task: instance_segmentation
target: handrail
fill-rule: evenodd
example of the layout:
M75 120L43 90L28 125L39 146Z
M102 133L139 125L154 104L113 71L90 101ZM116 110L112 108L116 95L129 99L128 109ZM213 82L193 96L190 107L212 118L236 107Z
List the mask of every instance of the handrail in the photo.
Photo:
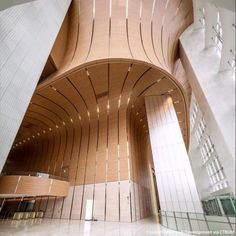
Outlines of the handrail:
M12 172L8 171L10 172L4 172L0 174L0 177L3 176L15 175L28 176L34 176L47 179L55 179L64 181L68 181L68 178L67 177L57 176L46 173L41 172L23 171L10 171Z
M179 231L196 235L201 235L199 234L208 235L235 235L235 216L233 217L228 216L224 215L220 216L216 215L206 215L205 213L187 212L181 212L163 211L159 211L160 223L164 226L173 230Z

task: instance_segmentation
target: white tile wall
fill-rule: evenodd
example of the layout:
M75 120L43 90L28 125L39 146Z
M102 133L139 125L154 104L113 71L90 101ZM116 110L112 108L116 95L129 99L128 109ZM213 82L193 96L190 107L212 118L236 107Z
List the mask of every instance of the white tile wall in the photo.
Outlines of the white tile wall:
M80 219L81 210L82 198L83 190L83 186L75 186L73 202L71 214L71 219Z
M161 210L167 211L202 212L202 209L196 187L191 167L180 129L178 121L171 98L167 96L157 96L153 97L146 97L145 99L151 143L151 148L152 146L155 170L157 178L157 186L159 194Z
M140 210L140 200L141 200L139 195L138 184L136 183L134 183L135 197L135 206L136 220L137 220L141 219Z
M0 17L0 104L0 147L0 171L1 171L13 142L26 110L45 64L54 42L63 20L69 6L71 0L38 0L24 4L15 6L1 12Z
M95 188L94 203L93 215L95 219L104 221L103 220L105 219L105 183L101 183L99 184L95 184Z
M82 186L71 186L67 198L50 198L47 206L47 199L44 204L43 201L40 208L44 212L46 208L45 218L76 219L84 219L86 210L86 200L93 200L93 218L100 221L131 222L151 215L151 206L150 190L126 179L125 181L110 182L106 183L90 184Z
M108 182L107 184L106 201L106 221L119 221L119 202L118 187L118 182Z
M219 155L220 161L225 171L226 176L232 191L235 195L235 75L232 71L219 72L220 58L214 47L210 48L204 50L204 40L205 34L204 29L195 31L192 25L180 36L180 56L186 71L192 89L198 103L200 109L203 113L204 119L206 123L209 134L215 146L216 150ZM199 167L194 162L194 165L196 180L200 179L202 183L208 183L207 176L204 178ZM199 154L195 148L191 144L194 138L191 137L190 150L191 159L197 159ZM209 195L206 190L200 188L199 190L203 198L209 197ZM223 20L230 20L232 12L227 12L228 16ZM227 30L234 30L234 27L226 26ZM234 42L232 33L230 41ZM230 46L227 42L226 46Z
M89 185L85 185L84 188L83 200L82 204L83 204L82 210L82 214L81 219L85 219L86 207L87 200L93 200L94 188L94 184L87 184Z
M71 208L73 193L73 188L75 187L71 186L69 189L68 196L64 199L63 210L62 208L61 218L65 219L69 219L70 217Z
M127 181L121 181L120 184L120 221L123 222L131 222L131 212L130 195L130 183L127 179Z
M135 203L136 205L135 198L135 185L133 181L129 181L131 182L131 205L132 217L132 221L136 221L137 220L136 217L136 210Z

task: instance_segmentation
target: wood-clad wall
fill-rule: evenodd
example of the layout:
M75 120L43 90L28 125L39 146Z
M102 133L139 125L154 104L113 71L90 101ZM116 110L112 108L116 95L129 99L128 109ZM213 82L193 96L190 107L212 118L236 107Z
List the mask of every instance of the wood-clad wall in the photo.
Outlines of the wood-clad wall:
M65 214L68 218L83 218L85 200L91 197L96 198L96 189L98 184L109 209L109 195L117 191L118 197L117 203L120 208L121 202L128 197L132 200L125 206L131 208L129 216L122 215L122 209L118 218L111 215L103 214L102 219L120 220L125 219L134 220L151 214L150 193L150 146L149 142L144 97L148 95L155 95L168 94L172 96L186 146L188 146L189 125L188 120L188 98L183 86L185 81L180 76L176 79L173 75L178 52L177 48L179 35L192 21L192 6L190 1L186 0L171 1L105 0L73 0L61 33L63 37L58 36L58 40L63 39L67 44L63 62L56 72L40 83L36 89L4 168L5 172L17 170L34 171L39 171L61 176L68 176L72 188L66 201L58 202L58 206L67 205L72 209ZM55 49L61 43L57 42L53 50L55 56ZM137 209L137 199L142 199ZM49 211L48 215L53 216L53 212Z

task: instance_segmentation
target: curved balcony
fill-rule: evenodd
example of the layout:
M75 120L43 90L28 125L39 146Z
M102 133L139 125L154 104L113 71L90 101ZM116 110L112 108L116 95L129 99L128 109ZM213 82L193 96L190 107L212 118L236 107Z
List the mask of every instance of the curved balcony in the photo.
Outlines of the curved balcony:
M9 197L42 196L47 196L66 197L68 194L69 186L69 182L65 179L47 174L43 173L27 172L17 172L9 174L5 174L0 177L0 197L9 198Z

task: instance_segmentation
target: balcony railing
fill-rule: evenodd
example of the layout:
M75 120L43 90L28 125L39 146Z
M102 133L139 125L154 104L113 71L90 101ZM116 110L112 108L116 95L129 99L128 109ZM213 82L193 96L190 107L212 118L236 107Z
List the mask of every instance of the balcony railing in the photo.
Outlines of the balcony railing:
M232 216L224 216L208 215L200 213L181 212L177 212L159 211L160 221L162 225L173 230L179 231L194 235L209 235L207 236L216 235L235 235L235 222L236 218Z

